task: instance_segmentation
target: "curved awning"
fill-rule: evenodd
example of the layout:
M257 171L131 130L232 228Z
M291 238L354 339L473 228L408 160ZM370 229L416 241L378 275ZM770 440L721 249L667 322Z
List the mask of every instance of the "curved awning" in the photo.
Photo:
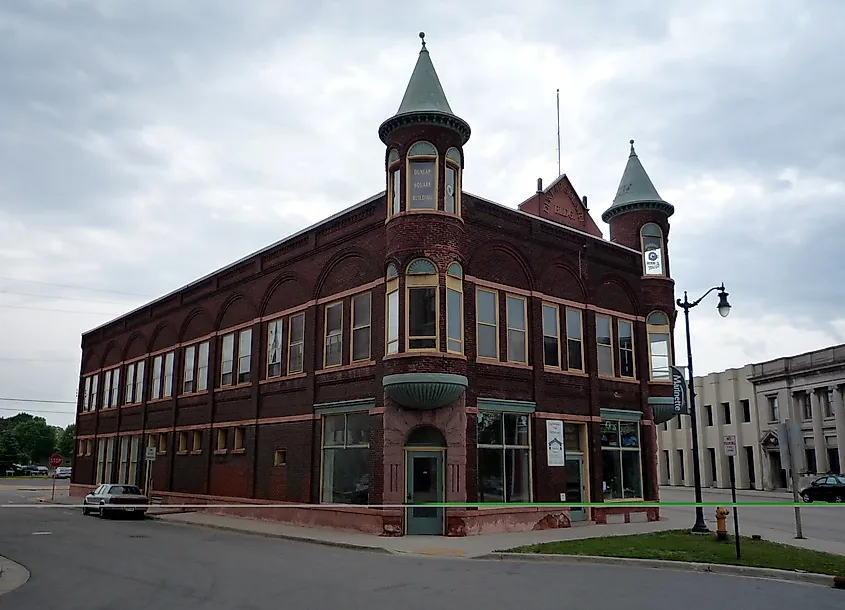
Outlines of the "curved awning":
M433 410L447 405L458 399L465 390L468 384L467 378L461 375L438 373L407 373L384 376L383 381L383 388L388 397L402 407L419 410Z

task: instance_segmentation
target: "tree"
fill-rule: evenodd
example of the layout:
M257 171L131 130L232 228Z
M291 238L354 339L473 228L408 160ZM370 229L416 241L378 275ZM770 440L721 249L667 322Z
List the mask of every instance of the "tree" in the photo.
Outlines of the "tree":
M74 447L75 447L74 437L75 433L75 424L71 424L64 429L58 436L57 451L64 459L70 459L73 454Z
M11 431L20 449L21 457L29 463L35 463L49 457L54 450L56 442L55 432L46 422L43 418L39 417L17 423Z
M0 433L0 475L5 474L6 470L10 469L13 464L20 463L20 453L16 438L9 429Z

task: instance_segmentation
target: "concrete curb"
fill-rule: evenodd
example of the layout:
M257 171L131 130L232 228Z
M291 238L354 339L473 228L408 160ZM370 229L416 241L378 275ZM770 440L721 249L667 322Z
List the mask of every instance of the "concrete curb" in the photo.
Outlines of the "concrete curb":
M150 515L148 514L146 518L177 526L184 525L200 527L224 531L251 535L268 538L273 538L332 547L371 552L391 555L396 553L383 547L379 547L334 541L300 537L291 535L269 532L259 532L247 529L222 525L205 523L182 521L173 521L161 518L161 515Z
M0 595L8 593L24 585L30 579L30 573L24 566L0 555Z
M594 556L496 552L476 557L477 559L556 563L586 563L660 569L672 569L685 571L702 572L770 579L819 585L824 586L845 589L845 577L776 569L693 562Z

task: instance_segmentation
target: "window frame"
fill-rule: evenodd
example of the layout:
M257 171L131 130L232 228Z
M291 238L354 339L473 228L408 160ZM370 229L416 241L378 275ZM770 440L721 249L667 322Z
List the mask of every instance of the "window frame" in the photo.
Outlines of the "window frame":
M210 342L206 340L192 343L183 347L182 374L182 378L180 386L181 391L180 396L187 396L200 394L208 391L208 372L209 368L208 364L210 352ZM188 350L193 350L193 359L191 369L191 374L193 386L191 391L185 391L185 385L188 382L187 375L188 370L187 365L187 358ZM205 365L202 367L203 357L203 350L205 354ZM201 369L205 369L205 375L201 374Z
M425 140L417 140L409 148L405 158L405 185L404 212L413 213L424 213L434 211L442 211L439 199L439 173L440 159L435 146L431 143ZM433 189L434 203L433 207L417 208L413 208L411 204L411 187L412 175L411 168L414 162L426 162L432 160L434 164L433 177L434 182ZM436 150L434 154L412 154L413 148L420 143L427 144ZM400 199L400 208L402 203Z
M532 413L486 409L478 409L477 420L484 414L500 415L502 444L483 444L479 442L476 434L476 464L480 462L479 456L481 449L492 450L501 450L502 462L503 486L505 482L507 471L505 462L508 449L515 450L528 450L528 485L529 497L528 502L534 502L534 477L533 432L535 421ZM505 423L507 415L523 416L527 417L527 431L528 445L514 444L508 444ZM525 501L519 500L509 502L503 489L502 502L490 502L498 506L502 503L507 504L517 504ZM479 466L477 475L480 480L481 471ZM479 479L477 485L480 493L481 484ZM483 507L484 502L479 499L479 504ZM477 424L476 431L480 428Z
M324 497L324 486L325 462L326 450L366 449L369 450L371 446L370 440L371 428L371 418L368 410L356 410L354 411L332 413L332 412L320 414L320 454L319 477L319 498L318 502L322 504L327 502ZM368 432L367 443L363 444L349 443L349 428L348 421L350 416L357 416L362 415L367 417ZM343 431L343 443L326 445L326 423L329 418L341 416L344 418ZM371 458L368 453L368 458L367 471L372 476L373 463ZM364 506L369 505L369 493L368 496L368 502Z
M618 446L604 446L599 440L599 447L602 457L602 479L604 482L603 466L604 462L603 457L605 452L613 452L619 454L620 473L621 477L620 485L622 490L622 498L604 497L603 491L603 500L608 503L637 501L645 499L642 442L643 437L642 432L642 421L632 421L616 419L617 418L602 418L600 425L602 425L606 422L615 422L616 426L618 442ZM622 461L622 454L626 452L638 454L639 472L639 486L640 496L625 497L624 474L624 467ZM629 424L635 424L637 432L637 448L623 447L621 440L622 437L621 428L622 423Z
M613 321L613 316L609 315L601 314L596 313L594 323L596 338L596 367L597 373L600 378L612 378L616 377L615 371L616 371L615 337ZM610 354L610 373L602 373L600 365L599 352L600 348L607 348ZM600 319L606 319L610 336L607 344L600 343L599 340L598 324Z
M180 395L193 394L196 390L196 378L195 371L197 362L197 344L184 346L182 350L182 377L180 387ZM188 383L192 384L190 390L186 389ZM187 355L191 355L189 360Z
M505 293L506 309L505 313L506 331L506 362L516 364L528 365L530 360L528 350L528 301L527 297L521 295L510 293ZM511 340L510 336L512 331L522 333L524 360L512 360L510 352ZM523 329L510 326L511 301L521 301L522 305L522 317Z
M444 172L444 184L443 211L460 217L462 213L461 206L461 171L460 164L456 161L448 157L448 154L445 159ZM454 205L454 211L450 211L446 209L446 203L447 195L445 190L448 186L447 172L449 169L453 170L455 175L454 194L453 193Z
M287 327L288 331L287 338L287 360L285 369L288 375L303 373L305 370L305 353L304 349L305 343L305 332L306 326L305 311L301 311L288 316L288 322ZM293 329L294 319L302 318L302 337L297 341L293 341ZM296 370L291 369L291 364L293 361L292 355L294 347L298 347L300 350L299 360L301 364L300 368Z
M218 377L219 389L228 389L247 386L252 383L252 347L253 339L252 334L253 326L248 325L224 333L219 336L220 351L219 355L220 369ZM242 337L246 333L250 334L247 344L250 353L247 357L241 353ZM248 358L249 370L245 372L240 370L240 363L243 358ZM226 340L231 337L232 342L230 354L226 353ZM231 369L227 374L224 366L226 362L231 362ZM224 383L224 377L228 374L232 375L230 383ZM240 377L244 373L248 376L246 381L241 381ZM226 360L227 355L232 357Z
M566 306L565 309L565 324L567 347L566 353L567 357L567 370L571 372L586 373L586 363L584 341L584 312L580 309ZM570 342L576 342L579 344L581 367L577 368L573 367L569 355ZM569 321L569 312L571 311L578 316L579 334L579 338L574 338L570 336Z
M170 350L164 354L164 360L162 380L162 398L166 399L174 397L175 365L175 350Z
M193 430L191 437L191 450L190 450L192 454L201 454L202 450L203 430Z
M543 365L545 369L562 370L563 366L561 350L561 336L560 305L542 300L541 305L542 345L543 353ZM555 340L557 357L557 365L549 364L546 357L546 338L551 338ZM554 312L555 328L555 335L548 334L546 326L546 312L547 308Z
M451 271L453 265L460 265L456 262L452 262L447 269L446 278L446 295L445 299L446 311L446 323L445 327L446 333L446 349L447 353L463 355L465 350L465 314L463 284L463 272L461 267L461 276L454 275ZM450 336L450 322L455 314L459 317L459 321L458 326L460 334L459 338L454 338ZM449 298L450 292L457 294L459 306L459 312L456 314L451 310ZM451 344L453 341L459 344L459 350L452 349Z
M648 354L649 383L663 383L672 384L671 368L674 364L673 349L673 339L671 329L671 320L669 315L665 312L661 310L652 310L646 318L646 335ZM654 357L652 349L652 335L665 335L667 338L667 358L668 362L666 374L666 378L655 378L654 371ZM650 321L655 313L661 315L665 318L665 323L657 324Z
M228 435L227 428L217 428L216 434L215 453L225 453L228 449Z
M639 232L640 240L640 250L643 262L642 267L642 274L646 277L667 277L665 247L665 237L662 228L655 223L651 222L645 224L641 227ZM658 248L651 248L648 250L659 250L660 254L660 267L661 271L659 274L655 273L649 274L646 269L646 253L645 244L646 238L654 239L658 240ZM656 233L646 234L646 229L652 227L656 228Z
M326 303L323 308L323 349L322 368L325 369L337 367L343 365L343 348L344 322L344 317L345 309L343 300L338 300L330 303ZM340 316L339 314L340 326L336 333L331 335L331 337L339 337L339 346L338 350L339 362L328 365L328 350L329 337L328 320L329 310L336 307L340 307Z
M398 158L388 164L387 172L388 178L388 194L387 203L388 217L394 216L403 212L403 202L401 184L402 184L401 165L402 167L401 158ZM397 190L397 180L399 184Z
M162 399L163 387L163 375L164 353L159 353L153 356L151 368L152 378L151 376L150 400L153 401Z
M419 353L440 351L440 297L439 274L436 267L434 273L409 273L410 267L417 260L424 260L431 262L426 259L415 259L406 267L405 280L405 305L404 309L405 333L405 351ZM427 335L411 336L410 314L411 310L411 291L417 289L434 289L434 335ZM415 348L411 347L412 340L433 340L433 347Z
M496 362L501 362L501 343L499 334L500 326L500 314L499 291L494 289L479 286L475 286L475 290L476 346L476 359L481 361ZM494 327L495 345L495 356L481 355L479 351L479 327L483 325L487 327ZM479 295L483 292L488 293L493 295L494 309L494 325L487 322L482 322L478 314L479 308Z
M399 276L387 278L385 292L385 322L384 351L385 355L396 354L400 352L401 328L401 310L400 293ZM395 338L391 338L391 314L390 310L391 298L394 293L396 302L396 333ZM395 344L395 349L391 349L393 344Z
M245 426L238 426L234 428L234 433L233 446L232 453L244 453L246 450L246 440L247 434Z
M189 441L188 432L184 430L179 432L178 439L178 445L177 454L184 454L188 453L188 446Z
M284 357L285 347L287 344L287 339L285 336L285 327L286 317L279 317L272 320L268 321L266 329L266 352L267 356L264 374L264 379L273 379L283 377L285 369ZM272 350L271 331L275 330L275 337L277 344L276 348L279 361L275 362L271 359ZM270 369L271 365L278 365L278 373L272 375Z
M371 290L351 296L350 305L351 312L350 317L350 345L349 362L354 363L367 362L372 360L372 307L373 303ZM367 348L367 355L363 358L355 358L356 332L367 328L366 338ZM367 300L368 318L367 323L356 326L356 301L364 298Z
M623 379L637 379L636 351L636 331L634 321L626 318L617 318L617 344L619 363L619 377ZM622 352L624 351L630 352L630 357L632 365L632 370L631 375L624 375L622 369L623 363ZM630 328L630 333L631 341L630 348L626 349L622 347L622 333L621 328L623 324L627 324Z

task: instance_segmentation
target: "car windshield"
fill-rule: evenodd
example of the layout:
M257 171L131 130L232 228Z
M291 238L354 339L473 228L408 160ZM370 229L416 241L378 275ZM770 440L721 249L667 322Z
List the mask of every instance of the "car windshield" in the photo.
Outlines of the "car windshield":
M140 495L140 489L134 486L122 485L115 485L110 488L109 493L111 495Z

